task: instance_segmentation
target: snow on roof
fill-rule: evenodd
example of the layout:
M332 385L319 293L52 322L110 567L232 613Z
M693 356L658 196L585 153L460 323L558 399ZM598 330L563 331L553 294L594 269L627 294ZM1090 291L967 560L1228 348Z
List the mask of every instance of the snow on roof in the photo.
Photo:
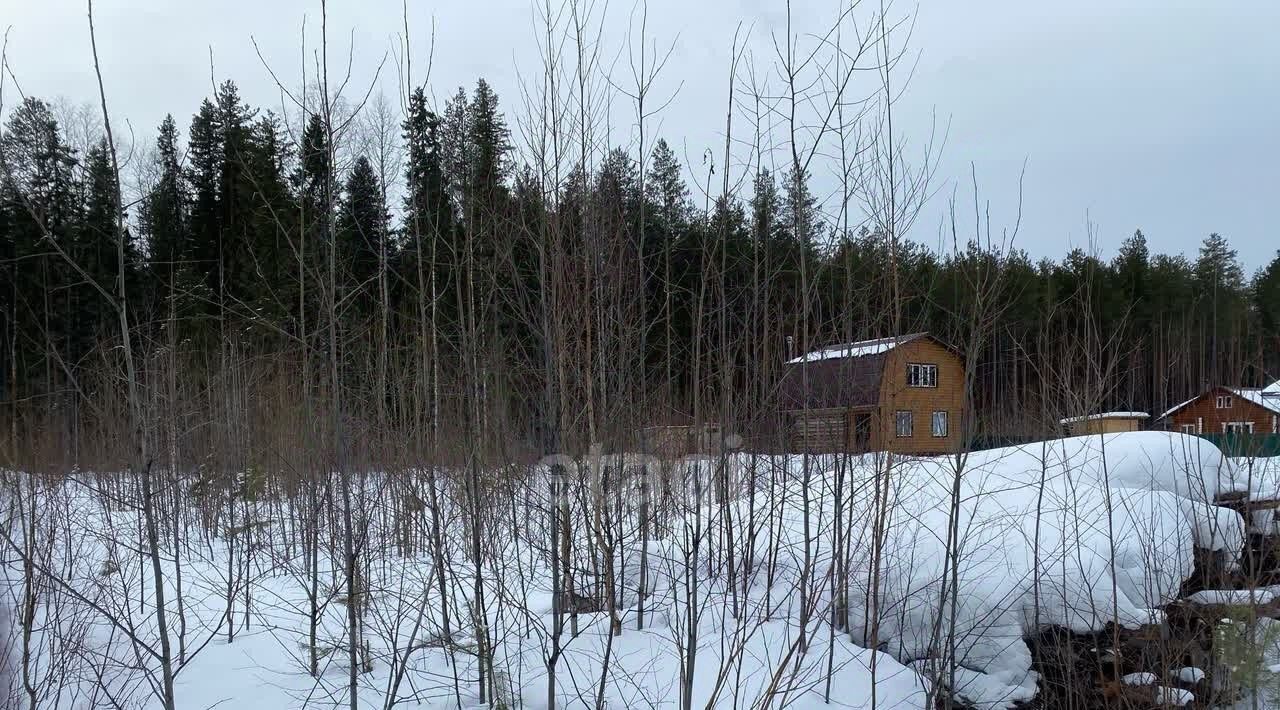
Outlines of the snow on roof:
M1150 416L1147 412L1125 411L1117 411L1115 412L1109 412L1065 418L1060 421L1060 424L1065 425L1078 422L1094 420L1115 419L1145 419Z
M888 352L898 345L914 340L924 334L917 333L910 335L882 338L828 346L822 349L810 352L787 361L787 364L797 364L805 362L813 362L831 359L856 358Z
M1280 413L1280 380L1265 388L1223 388L1237 396L1274 412ZM1159 418L1163 419L1200 398L1202 394L1181 403L1164 412Z
M1280 396L1270 391L1270 388L1262 389L1246 389L1232 388L1231 391L1242 398L1269 410L1276 413L1280 413Z
M1166 418L1175 412L1190 404L1200 398L1201 394L1197 396L1180 403L1161 414L1159 419L1163 419Z

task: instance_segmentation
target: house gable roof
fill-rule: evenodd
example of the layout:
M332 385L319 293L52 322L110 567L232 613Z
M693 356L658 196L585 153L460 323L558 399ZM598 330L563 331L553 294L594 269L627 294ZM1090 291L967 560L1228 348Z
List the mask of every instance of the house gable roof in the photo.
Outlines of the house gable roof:
M1280 415L1280 381L1265 388L1252 388L1218 387L1212 388L1193 398L1179 404L1160 415L1159 419L1164 419L1206 396L1222 391L1232 394L1245 401Z
M810 363L836 359L862 358L886 353L898 346L905 344L922 337L930 337L925 333L915 333L902 336L882 338L832 345L805 354L787 361L788 366L807 362Z
M780 385L781 405L786 410L852 408L873 407L879 403L880 387L884 368L890 354L896 347L924 338L935 339L927 333L920 332L907 335L832 345L789 360Z

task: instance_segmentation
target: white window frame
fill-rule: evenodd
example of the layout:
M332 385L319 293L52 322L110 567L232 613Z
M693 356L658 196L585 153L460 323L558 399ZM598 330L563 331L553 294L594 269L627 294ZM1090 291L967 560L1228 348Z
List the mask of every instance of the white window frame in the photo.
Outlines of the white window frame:
M908 387L919 388L938 388L938 365L931 363L907 363L907 383Z
M1222 429L1223 433L1246 433L1250 434L1254 433L1254 421L1234 421L1232 422L1226 422L1222 423ZM1232 429L1237 429L1237 431L1233 432Z
M897 410L895 413L895 434L896 438L912 438L914 434L913 412L909 410Z
M1229 395L1217 395L1215 402L1216 409L1230 409L1233 405L1233 398Z
M947 410L936 410L932 412L931 421L931 435L935 438L946 438L949 434L949 416Z
M1197 432L1197 424L1182 424L1180 427L1180 432L1184 434L1195 435Z

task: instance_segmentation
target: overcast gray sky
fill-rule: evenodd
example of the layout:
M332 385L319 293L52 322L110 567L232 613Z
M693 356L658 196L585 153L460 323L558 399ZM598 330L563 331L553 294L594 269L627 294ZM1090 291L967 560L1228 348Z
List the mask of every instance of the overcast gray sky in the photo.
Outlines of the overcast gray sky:
M1026 161L1021 245L1035 256L1061 256L1070 246L1088 246L1087 223L1092 223L1104 257L1136 227L1144 230L1154 251L1194 254L1201 239L1212 230L1226 234L1251 272L1274 256L1280 240L1273 215L1280 175L1280 1L1192 2L1177 0L1030 2L1022 0L936 0L898 9L918 15L910 47L919 63L895 118L910 141L924 141L934 116L948 134L934 184L937 193L910 236L933 244L953 185L967 192L972 164L997 226L1014 220L1019 172ZM255 36L267 59L292 81L298 76L300 26L305 15L313 31L318 23L319 0L98 0L96 9L100 52L112 111L149 138L165 112L172 112L184 130L201 99L210 94L210 51L217 79L233 78L253 105L279 105L278 92L256 56L250 38ZM757 65L769 67L769 34L782 31L783 0L649 0L650 35L676 46L660 90L680 92L658 118L658 132L694 160L721 141L729 46L739 20L752 28ZM517 76L536 67L533 15L529 0L440 0L409 3L417 68L424 67L432 16L437 27L431 88L439 98L483 75L497 89L507 110L518 110ZM95 96L84 4L75 0L0 0L0 25L11 26L9 61L26 94L88 101ZM368 79L402 27L401 2L331 0L329 24L337 55L344 56L349 32L354 41L357 76ZM795 0L798 27L815 30L833 13L831 0ZM623 43L632 0L613 0L604 32L610 48ZM388 64L387 92L395 91L394 67Z

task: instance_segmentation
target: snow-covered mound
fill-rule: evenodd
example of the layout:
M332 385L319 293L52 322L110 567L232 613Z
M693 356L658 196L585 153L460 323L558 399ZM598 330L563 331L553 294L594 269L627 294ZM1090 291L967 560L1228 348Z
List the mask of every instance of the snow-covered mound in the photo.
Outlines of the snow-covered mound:
M1036 689L1030 654L1022 637L1040 626L1057 625L1080 631L1098 630L1113 620L1130 628L1160 620L1158 608L1174 599L1182 582L1192 574L1194 546L1233 552L1240 549L1244 529L1239 514L1210 505L1217 492L1232 489L1229 463L1216 448L1193 437L1154 431L1056 440L953 457L921 459L866 455L846 465L794 477L779 500L751 505L782 508L784 565L800 581L808 528L809 556L817 562L808 579L834 580L847 588L849 623L859 641L878 645L914 668L942 668L934 677L950 678L947 638L954 638L957 692L976 706L998 706L1030 698ZM838 517L849 528L847 549L833 549L831 531ZM850 499L844 511L834 509L837 487ZM820 584L821 608L828 609L832 589ZM877 515L876 498L889 501L886 515ZM754 559L766 560L768 551L760 541ZM803 511L807 493L810 518L806 527ZM846 581L839 570L857 570Z
M1251 499L1258 500L1280 500L1280 457L1240 457L1233 459L1233 486L1236 490L1248 492Z

